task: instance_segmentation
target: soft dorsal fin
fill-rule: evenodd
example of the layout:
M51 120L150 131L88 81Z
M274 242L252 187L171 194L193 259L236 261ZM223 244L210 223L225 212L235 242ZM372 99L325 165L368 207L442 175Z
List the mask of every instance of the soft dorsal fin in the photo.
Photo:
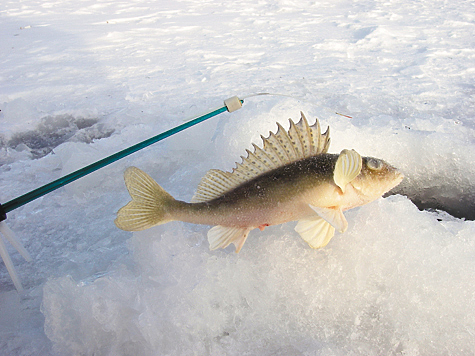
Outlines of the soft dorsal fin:
M302 112L300 121L296 124L289 118L290 126L288 132L278 123L278 129L275 134L270 132L269 137L265 138L261 136L263 143L262 149L253 143L254 152L247 150L247 157L242 157L242 162L236 165L232 172L226 172L219 170L210 170L202 179L194 196L191 201L194 203L199 202L205 202L213 199L249 180L269 171L299 160L327 152L330 144L329 131L329 127L323 135L318 120L311 127Z
M340 154L335 165L334 172L334 180L335 184L339 186L343 193L345 193L346 185L359 175L361 171L362 167L362 159L360 155L354 150L349 150L343 149Z

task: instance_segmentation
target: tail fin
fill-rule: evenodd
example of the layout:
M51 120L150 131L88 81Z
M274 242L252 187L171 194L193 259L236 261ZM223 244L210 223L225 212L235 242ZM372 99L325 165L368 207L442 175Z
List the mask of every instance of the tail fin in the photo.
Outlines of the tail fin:
M170 204L176 200L156 183L151 177L141 170L135 167L128 167L124 174L124 180L132 200L118 211L115 221L116 226L127 231L138 231L146 229L156 225L160 225L173 220L170 216L169 211Z

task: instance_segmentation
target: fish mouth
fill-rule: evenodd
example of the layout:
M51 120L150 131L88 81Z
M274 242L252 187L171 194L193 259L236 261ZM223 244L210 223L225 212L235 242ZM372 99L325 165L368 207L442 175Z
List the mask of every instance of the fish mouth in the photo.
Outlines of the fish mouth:
M399 169L396 173L396 178L398 182L398 184L401 183L404 178L404 173L402 173Z
M394 169L394 177L392 181L391 186L389 189L390 190L397 186L401 183L405 176L404 175L402 172L395 168Z
M397 170L396 171L396 180L398 183L398 184L403 180L405 176L404 175L401 171Z

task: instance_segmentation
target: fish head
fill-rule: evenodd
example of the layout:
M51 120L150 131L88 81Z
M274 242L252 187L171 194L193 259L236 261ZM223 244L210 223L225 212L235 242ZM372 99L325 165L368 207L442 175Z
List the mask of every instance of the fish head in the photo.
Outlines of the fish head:
M383 160L371 157L362 157L362 168L360 174L350 183L362 198L367 202L375 200L399 184L404 177L403 173Z

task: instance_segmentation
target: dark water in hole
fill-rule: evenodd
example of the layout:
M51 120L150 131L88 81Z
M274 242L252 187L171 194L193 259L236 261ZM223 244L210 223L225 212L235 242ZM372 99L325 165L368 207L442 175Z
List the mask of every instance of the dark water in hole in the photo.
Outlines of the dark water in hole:
M408 185L402 185L401 187L397 187L386 195L400 194L406 196L421 210L439 210L444 211L457 218L463 218L467 220L475 220L475 189L468 190L456 185L451 186L449 181L446 185L434 186L429 186L422 189L417 189Z
M14 134L10 140L0 140L0 148L9 148L21 151L28 150L33 159L38 159L50 153L54 148L67 141L91 143L95 140L108 137L115 131L107 128L99 123L99 119L91 118L76 118L70 115L59 115L61 116L47 117L42 119L40 124L33 130Z

